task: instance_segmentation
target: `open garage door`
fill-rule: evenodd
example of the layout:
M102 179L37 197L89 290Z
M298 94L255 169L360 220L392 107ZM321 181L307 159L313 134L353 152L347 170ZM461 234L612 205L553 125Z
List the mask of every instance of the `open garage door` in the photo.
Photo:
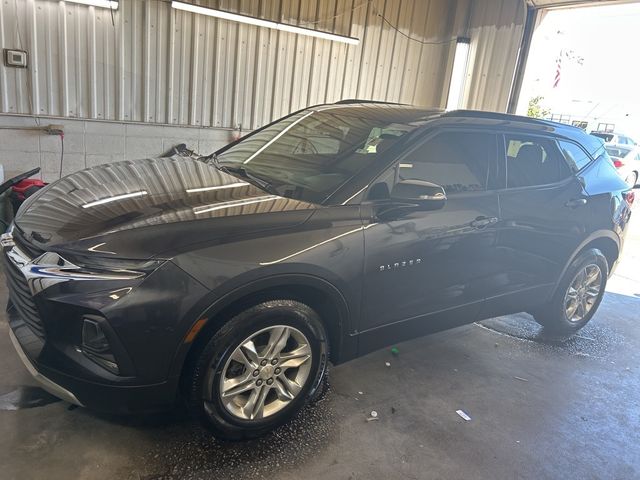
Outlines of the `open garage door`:
M519 80L513 84L520 88L518 99L511 97L510 112L526 115L537 116L577 126L589 132L598 131L608 135L612 142L626 145L640 139L640 98L637 93L636 80L640 74L640 67L630 60L630 48L637 43L637 26L640 19L640 2L575 2L572 6L541 8L530 7L536 15L535 34L531 31L530 54L519 62L517 74ZM561 3L542 0L543 4L556 6ZM633 173L625 172L625 177Z
M525 73L529 59L529 54L535 31L549 12L561 9L577 9L591 7L607 6L639 3L638 0L527 0L527 11L522 40L519 51L507 107L507 112L512 113L516 113L519 104Z

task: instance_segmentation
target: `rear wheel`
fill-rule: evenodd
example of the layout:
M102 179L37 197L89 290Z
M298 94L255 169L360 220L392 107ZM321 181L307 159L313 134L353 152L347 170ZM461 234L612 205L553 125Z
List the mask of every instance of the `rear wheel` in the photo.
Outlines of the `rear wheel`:
M318 315L307 305L291 300L277 300L262 303L243 312L230 321L212 337L199 354L190 377L189 390L189 410L218 437L235 440L260 436L287 421L304 406L306 402L315 398L321 391L327 364L327 343L325 331Z
M575 332L584 326L594 315L603 297L609 270L606 258L598 249L590 249L580 254L570 265L562 279L550 303L533 312L535 320L546 328L558 333L569 334Z

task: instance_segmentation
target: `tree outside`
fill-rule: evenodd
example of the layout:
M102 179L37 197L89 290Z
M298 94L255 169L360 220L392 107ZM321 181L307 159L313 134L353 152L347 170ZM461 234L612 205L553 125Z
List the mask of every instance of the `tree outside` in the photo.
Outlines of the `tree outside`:
M527 115L528 117L537 118L544 118L548 116L550 112L550 110L543 107L542 102L545 98L542 96L537 96L530 99L528 104Z

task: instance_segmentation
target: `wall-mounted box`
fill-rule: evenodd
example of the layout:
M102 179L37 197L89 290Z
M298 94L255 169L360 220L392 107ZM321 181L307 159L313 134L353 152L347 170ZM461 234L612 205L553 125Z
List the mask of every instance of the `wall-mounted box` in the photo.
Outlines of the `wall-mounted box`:
M4 57L4 62L7 67L22 68L27 68L28 58L27 52L23 50L7 49L3 49Z

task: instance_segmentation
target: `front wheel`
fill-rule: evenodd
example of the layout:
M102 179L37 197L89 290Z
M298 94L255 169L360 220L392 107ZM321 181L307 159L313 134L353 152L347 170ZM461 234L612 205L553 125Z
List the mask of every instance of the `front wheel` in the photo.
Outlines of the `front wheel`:
M297 413L308 401L316 396L322 387L327 364L327 342L325 330L316 312L306 305L293 300L276 300L262 303L239 314L222 327L209 341L199 354L192 372L189 384L189 410L218 437L235 440L258 437L284 423Z
M595 313L603 297L609 270L607 261L603 254L597 249L589 249L578 256L571 264L565 273L550 303L537 310L534 314L535 320L546 328L555 332L565 334L574 333L588 323Z

